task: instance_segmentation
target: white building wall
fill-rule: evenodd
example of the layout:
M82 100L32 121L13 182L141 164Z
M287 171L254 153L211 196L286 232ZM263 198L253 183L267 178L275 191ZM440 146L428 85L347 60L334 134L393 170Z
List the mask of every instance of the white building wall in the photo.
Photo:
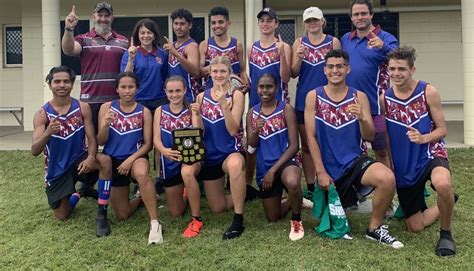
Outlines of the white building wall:
M417 69L415 77L429 82L437 88L440 93L447 120L463 120L463 114L462 106L460 103L463 99L463 64L461 16L461 11L451 11L447 12L439 11L437 12L424 12L400 13L399 21L400 23L400 39L401 45L410 45L416 48L418 57L415 65Z
M1 60L0 69L0 107L17 107L23 105L23 89L22 85L23 77L22 68L14 67L16 68L7 68L3 66L4 58L4 50L3 46L4 36L3 26L8 25L21 25L21 2L17 1L2 1L0 12L0 24L1 28L0 33L0 40L2 41L0 44L0 62ZM9 113L5 112L0 114L0 125L19 125L15 118Z

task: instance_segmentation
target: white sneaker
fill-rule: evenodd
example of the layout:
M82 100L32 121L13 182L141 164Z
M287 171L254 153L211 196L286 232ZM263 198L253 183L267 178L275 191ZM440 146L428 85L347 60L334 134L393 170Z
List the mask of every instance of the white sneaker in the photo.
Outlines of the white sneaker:
M151 223L151 228L149 233L148 244L159 244L163 242L162 229L162 227L160 223L156 220L152 220Z
M307 199L303 197L302 206L304 208L309 209L313 209L313 203L312 201Z
M304 230L303 226L302 221L297 221L291 220L290 222L291 228L289 236L290 240L295 241L302 239L304 236Z

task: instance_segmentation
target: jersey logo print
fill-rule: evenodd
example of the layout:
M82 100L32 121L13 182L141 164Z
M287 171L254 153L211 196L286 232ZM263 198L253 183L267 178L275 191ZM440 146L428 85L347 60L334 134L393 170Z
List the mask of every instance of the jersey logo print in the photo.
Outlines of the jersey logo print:
M428 111L425 98L424 91L423 91L417 95L406 102L399 101L387 96L386 97L386 103L387 107L385 116L388 121L404 126L411 126L416 123L420 121L423 117L428 116Z
M168 64L173 68L174 68L180 64L180 63L175 55L171 54L169 54ZM185 58L187 58L187 56L185 52L186 45L183 46L183 45L176 49L178 53L184 57Z
M255 46L253 46L250 55L250 64L261 70L273 65L276 65L280 63L280 53L279 55L278 50L275 46L271 46L270 48L264 50L259 48Z
M283 132L287 131L286 122L285 124L283 110L279 110L281 111L276 112L269 116L264 116L258 112L253 111L252 118L252 124L255 129L256 127L256 121L260 116L265 122L264 126L259 130L259 138L263 139L267 139L276 135Z
M239 61L236 48L237 47L233 46L228 48L222 49L216 46L210 45L208 45L208 48L206 54L206 62L209 63L215 57L223 55L227 57L231 62L231 64L235 64Z
M332 41L326 43L319 46L315 47L308 43L304 42L301 43L305 46L305 51L303 61L308 64L312 66L316 66L322 64L326 63L325 62L324 58L327 53L328 52L333 49Z
M122 135L138 131L141 131L143 126L143 113L142 111L133 113L132 114L124 115L122 112L112 107L110 108L116 113L116 117L114 121L110 124L110 128L111 128L117 133L121 135Z
M177 116L165 111L162 111L160 124L162 131L171 134L173 130L181 129L191 127L191 116L190 111L186 109L186 110L181 113Z
M84 126L82 115L79 108L78 108L64 116L59 116L60 123L60 130L57 134L51 136L53 137L65 140L74 135L76 132L81 130ZM50 123L53 120L58 117L58 116L47 112L48 119Z
M339 104L335 104L332 102L323 98L318 95L317 100L317 110L315 118L322 121L327 125L337 130L342 128L352 123L357 121L357 117L353 114L348 112L348 106L355 103L354 99L353 97Z
M224 115L220 106L218 102L215 102L211 100L204 96L203 101L201 107L201 113L203 118L211 123L215 123L224 120Z

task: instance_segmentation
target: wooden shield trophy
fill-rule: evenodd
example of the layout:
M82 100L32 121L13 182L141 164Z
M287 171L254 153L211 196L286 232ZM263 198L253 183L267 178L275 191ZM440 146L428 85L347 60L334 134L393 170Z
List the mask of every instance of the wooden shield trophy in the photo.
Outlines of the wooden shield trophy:
M204 160L206 154L202 136L203 131L199 128L185 128L185 129L172 130L173 140L173 150L178 150L181 154L178 159L183 163L190 165L197 162Z

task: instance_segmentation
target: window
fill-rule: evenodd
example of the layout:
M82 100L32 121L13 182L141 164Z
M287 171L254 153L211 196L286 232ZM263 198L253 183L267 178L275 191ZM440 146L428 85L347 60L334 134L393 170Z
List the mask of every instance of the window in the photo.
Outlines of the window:
M352 31L353 27L350 17L346 14L332 14L330 15L326 15L325 17L327 24L324 30L324 33L332 35L340 39L345 33ZM384 31L386 31L392 34L398 39L399 35L399 13L393 13L386 11L388 12L375 13L371 22L375 25L380 25Z
M276 30L276 34L282 35L281 36L284 42L285 42L291 46L293 43L295 39L296 28L295 27L295 19L280 19L278 28Z
M163 45L165 41L163 35L169 37L168 30L168 16L158 16L156 17L115 17L112 25L112 29L118 33L126 37L130 40L135 25L140 19L148 18L154 21L158 26L158 30L160 34L160 45Z
M79 56L68 56L64 54L62 50L61 51L61 65L66 66L67 66L73 69L77 75L81 75L80 63ZM90 28L89 20L79 20L78 23L75 28L74 32L74 36L82 34L88 32ZM64 28L65 26L64 21L60 21L61 40L65 32Z
M22 26L4 26L4 41L3 45L4 51L4 67L21 67L23 62L22 39Z
M206 33L205 29L209 29L209 27L206 27L207 20L203 17L193 17L193 22L192 27L190 31L190 37L194 39L198 44L204 40L206 39ZM173 40L176 41L176 36L173 32Z

